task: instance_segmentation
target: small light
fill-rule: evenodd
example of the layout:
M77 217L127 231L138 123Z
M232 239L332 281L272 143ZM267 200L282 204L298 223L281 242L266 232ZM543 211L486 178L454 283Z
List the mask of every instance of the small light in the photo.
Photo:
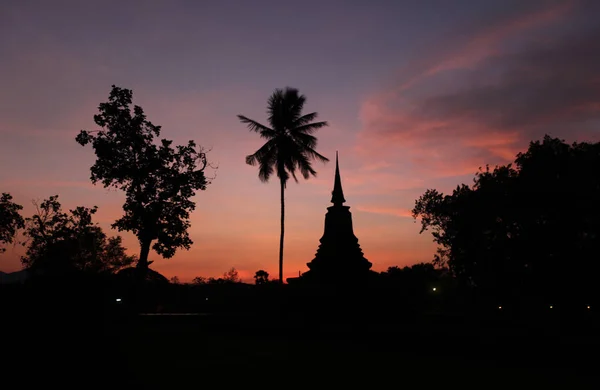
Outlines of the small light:
M498 309L501 310L502 308L502 306L498 306Z
M434 286L432 290L435 292L437 290L436 286L435 288Z
M551 305L548 307L551 309L554 307Z
M591 308L588 304L587 309L591 309Z
M120 302L123 300L120 298L116 298L116 302Z
M209 298L207 297L205 299L207 302Z

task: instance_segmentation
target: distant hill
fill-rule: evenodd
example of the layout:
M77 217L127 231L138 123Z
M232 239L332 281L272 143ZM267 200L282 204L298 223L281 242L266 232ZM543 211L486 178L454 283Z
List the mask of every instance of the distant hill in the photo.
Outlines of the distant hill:
M7 273L0 271L0 284L2 284L23 283L29 276L29 271L25 269L21 270L10 273Z

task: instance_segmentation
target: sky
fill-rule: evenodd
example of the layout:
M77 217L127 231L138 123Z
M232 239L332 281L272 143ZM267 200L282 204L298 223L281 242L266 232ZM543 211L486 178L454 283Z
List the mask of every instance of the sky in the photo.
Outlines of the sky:
M218 277L233 266L247 282L260 268L277 275L280 211L278 182L260 183L256 168L245 164L245 156L260 148L262 140L237 120L239 113L266 124L266 101L275 88L294 87L307 97L305 112L316 112L331 125L319 131L317 151L333 160L339 150L342 184L360 246L376 271L432 260L436 248L429 233L419 234L421 224L410 216L416 199L430 187L446 192L471 181L480 166L510 163L531 142L547 134L570 141L600 141L600 2L589 0L546 1L528 0L447 0L190 1L61 1L4 0L0 4L0 192L10 192L28 217L33 213L32 201L58 194L64 209L99 206L96 221L112 236L110 224L122 214L123 193L91 184L89 169L96 159L92 149L74 142L80 129L97 130L93 120L99 103L106 101L112 84L134 90L133 103L143 107L150 121L163 127L161 136L181 145L191 139L209 150L211 184L193 198L198 204L191 217L192 248L166 260L151 252L154 270L188 283L195 276ZM285 277L306 271L318 247L333 185L335 164L314 162L318 177L289 184L286 193ZM0 271L18 271L23 248L16 246L0 255ZM125 245L132 254L140 252L134 235L124 233Z

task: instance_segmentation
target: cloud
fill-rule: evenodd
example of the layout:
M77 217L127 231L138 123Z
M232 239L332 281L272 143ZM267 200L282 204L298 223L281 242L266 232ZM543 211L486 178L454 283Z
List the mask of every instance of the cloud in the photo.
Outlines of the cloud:
M573 140L595 139L600 121L600 45L600 30L588 15L596 3L569 1L516 16L511 20L499 20L475 34L451 52L445 47L413 62L420 64L421 70L408 69L402 79L388 89L372 95L363 102L360 114L363 128L358 137L358 151L365 157L385 158L394 165L408 167L423 180L476 173L479 166L512 162L518 152L525 149L529 141L542 137L545 133Z
M351 205L356 197L367 195L383 195L423 188L424 182L420 177L411 176L408 172L404 174L391 164L381 164L375 163L364 168L360 167L356 169L342 169L341 174L342 184L347 203ZM334 179L333 175L325 174L316 178L311 178L310 183L322 199L330 199Z
M597 54L600 50L600 28L585 34L569 36L543 44L532 45L522 52L499 55L489 58L474 75L473 79L481 78L484 68L491 70L500 69L502 73L498 82L486 83L478 79L475 85L459 90L424 98L414 113L417 117L438 118L439 120L466 121L485 124L490 128L505 132L520 128L520 132L532 130L555 123L566 124L600 118L600 59Z
M540 8L536 7L530 8L535 3L523 4L515 8L509 8L491 16L478 18L469 25L461 27L448 37L442 37L438 42L442 44L425 55L412 60L409 67L403 71L403 81L397 91L407 90L423 79L444 71L473 67L480 61L497 53L499 49L498 45L518 34L533 28L542 27L561 19L575 7L578 1L573 1L560 1L548 2L550 6ZM462 37L471 37L466 43Z

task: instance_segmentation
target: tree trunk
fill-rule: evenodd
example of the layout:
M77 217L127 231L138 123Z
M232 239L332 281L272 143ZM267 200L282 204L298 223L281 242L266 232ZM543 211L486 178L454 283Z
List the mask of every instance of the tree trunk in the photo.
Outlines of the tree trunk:
M141 250L139 259L137 265L137 267L144 281L146 278L149 265L148 258L151 244L152 240L141 240Z
M280 236L279 259L279 280L280 284L283 284L283 259L284 237L284 217L285 213L284 200L284 194L285 184L284 180L280 180L281 190L281 229Z

